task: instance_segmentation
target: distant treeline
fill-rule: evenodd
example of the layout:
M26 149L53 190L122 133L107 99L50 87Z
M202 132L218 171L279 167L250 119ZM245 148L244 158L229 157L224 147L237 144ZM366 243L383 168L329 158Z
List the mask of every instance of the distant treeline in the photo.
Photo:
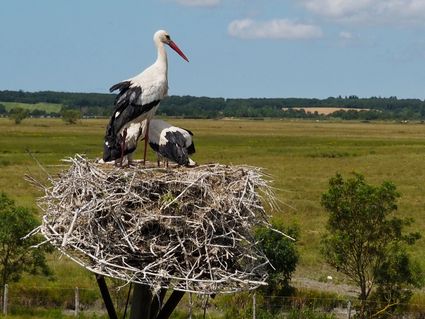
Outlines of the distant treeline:
M307 98L260 98L232 99L186 96L170 96L163 101L158 111L160 115L194 118L246 117L300 118L323 119L331 117L345 119L374 120L425 120L425 101L418 99L399 99L395 97L384 98L380 97L360 98L356 96L336 97L330 97L325 99ZM63 105L63 109L78 109L83 116L111 116L115 95L98 93L76 93L45 91L37 92L11 91L0 91L0 102L41 103L53 103ZM304 107L331 107L350 108L354 110L338 111L329 115L322 115L316 112L312 113L297 109ZM0 113L6 111L0 106ZM359 111L354 109L369 109Z

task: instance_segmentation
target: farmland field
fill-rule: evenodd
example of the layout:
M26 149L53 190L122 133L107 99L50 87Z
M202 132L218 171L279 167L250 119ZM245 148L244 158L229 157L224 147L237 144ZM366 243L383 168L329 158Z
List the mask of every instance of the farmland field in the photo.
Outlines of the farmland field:
M0 102L0 104L4 105L8 113L11 109L16 108L20 108L28 110L28 111L39 110L45 111L47 113L53 113L51 112L59 113L63 105L59 104L49 103L38 103L32 104L28 103L8 102Z
M324 264L319 254L319 243L327 217L320 205L320 196L327 188L328 179L339 172L346 176L355 171L364 174L368 183L379 184L386 180L394 182L401 194L397 214L416 219L412 229L423 233L425 226L425 189L423 185L425 178L425 124L290 121L268 120L195 120L169 119L174 124L194 131L197 153L192 158L199 163L217 162L231 164L247 164L263 167L273 178L279 199L285 203L278 211L273 212L273 218L287 225L297 224L301 230L298 242L302 258L296 275L318 280L330 271ZM51 174L65 167L61 159L78 153L85 154L90 158L100 157L102 152L102 139L107 120L84 120L76 125L66 125L62 120L48 119L26 119L18 126L8 119L0 119L0 189L16 200L18 204L35 208L35 198L41 194L22 178L28 173L42 180L44 174L26 151L30 151ZM63 279L62 284L78 282L90 282L82 271L65 259L51 262L57 274ZM425 239L421 239L412 250L414 255L425 268ZM140 148L135 158L140 158L142 153ZM150 154L150 159L154 160L154 155Z

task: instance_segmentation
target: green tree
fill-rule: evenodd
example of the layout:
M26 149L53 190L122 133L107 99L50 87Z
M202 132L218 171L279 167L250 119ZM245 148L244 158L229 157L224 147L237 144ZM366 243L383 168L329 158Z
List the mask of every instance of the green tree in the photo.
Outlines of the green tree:
M345 181L339 173L329 181L329 190L322 195L321 204L329 214L326 233L322 242L322 252L327 262L337 270L348 276L360 289L360 298L359 317L364 318L381 313L379 309L367 309L367 303L375 284L383 297L387 293L391 293L392 287L411 288L412 277L395 276L393 272L401 267L407 272L411 272L408 255L406 251L406 244L412 245L421 236L417 233L403 234L403 227L409 225L413 220L396 218L393 213L397 210L396 201L399 195L394 184L386 181L379 186L368 185L362 175L356 174ZM395 309L396 304L390 306ZM404 302L409 298L403 298ZM381 310L386 311L384 306Z
M290 282L292 275L296 269L299 258L299 254L297 250L296 243L292 240L275 231L268 228L261 228L256 231L255 237L258 242L259 248L265 253L271 264L268 270L269 276L268 281L268 286L263 287L260 291L264 296L265 302L270 312L279 310L277 308L272 309L273 302L275 303L272 296L280 296L285 295L287 296L293 294L294 290L290 285ZM271 227L294 238L297 238L299 232L296 226L285 228L283 225L274 223Z
M51 246L47 245L43 245L37 249L30 247L41 242L40 236L32 236L24 240L22 238L39 225L33 214L26 208L15 206L14 201L7 197L6 193L0 193L0 284L2 289L6 283L18 281L23 273L50 275L50 270L46 262L45 253L52 250Z
M395 243L377 271L376 278L377 289L372 293L371 298L373 302L370 311L378 315L374 317L387 318L393 318L395 314L403 312L407 308L407 304L413 294L411 287L420 288L423 284L424 276L423 272L418 264L413 262L404 248L397 243Z
M15 124L19 124L21 123L23 119L27 118L29 114L28 110L18 107L16 108L14 108L9 111L9 118L15 121Z
M73 109L65 109L61 111L62 119L68 124L76 124L79 119L81 119L81 113L79 110Z

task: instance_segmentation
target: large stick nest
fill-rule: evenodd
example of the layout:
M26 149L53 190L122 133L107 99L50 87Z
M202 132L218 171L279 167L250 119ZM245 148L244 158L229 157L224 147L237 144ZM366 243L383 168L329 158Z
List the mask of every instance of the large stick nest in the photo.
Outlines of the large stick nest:
M175 168L169 169L137 167L123 169L93 162L78 155L69 159L70 167L56 178L50 178L51 186L44 188L46 194L38 201L44 212L42 224L39 229L49 242L76 262L93 272L130 282L205 294L225 293L253 289L266 283L268 259L257 246L253 236L254 228L261 225L269 226L263 202L273 200L271 188L260 169L246 166L204 165L193 168Z

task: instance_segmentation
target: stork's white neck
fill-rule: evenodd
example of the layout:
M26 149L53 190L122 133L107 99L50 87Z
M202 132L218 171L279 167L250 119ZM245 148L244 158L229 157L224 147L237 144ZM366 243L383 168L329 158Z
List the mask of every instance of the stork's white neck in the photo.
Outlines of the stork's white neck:
M168 63L166 50L163 42L157 40L156 39L155 44L157 48L157 59L155 63L159 69L161 69L162 72L164 72L166 77L168 78L167 72L168 68Z

